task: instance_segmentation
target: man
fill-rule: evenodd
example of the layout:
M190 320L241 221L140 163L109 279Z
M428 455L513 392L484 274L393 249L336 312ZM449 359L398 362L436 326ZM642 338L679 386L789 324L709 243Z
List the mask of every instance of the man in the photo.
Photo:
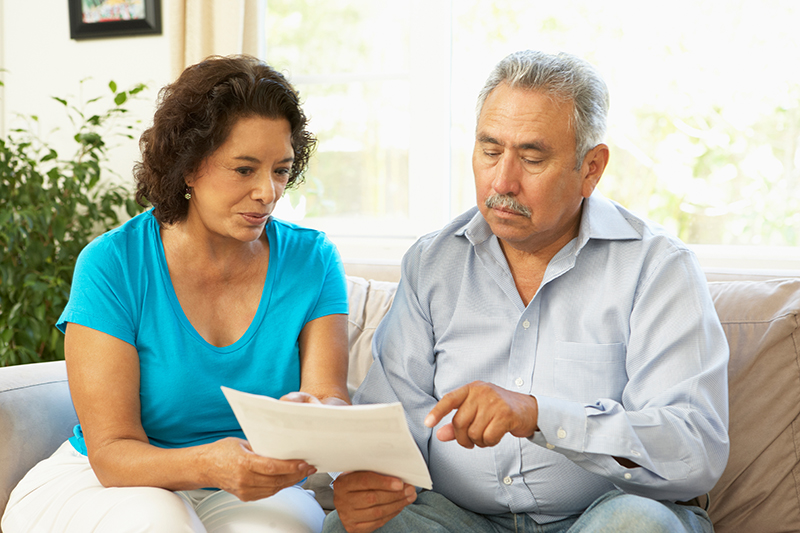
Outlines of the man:
M519 531L573 532L582 531L713 531L706 513L697 506L675 504L710 491L727 462L727 345L696 258L680 241L594 192L610 156L603 142L608 102L606 85L592 67L576 57L527 51L512 54L497 65L480 96L473 161L478 205L438 232L421 238L404 257L401 280L394 303L375 335L373 365L355 397L355 403L402 401L413 435L429 466L434 490L419 492L397 479L370 472L343 473L334 484L336 511L326 519L325 531Z

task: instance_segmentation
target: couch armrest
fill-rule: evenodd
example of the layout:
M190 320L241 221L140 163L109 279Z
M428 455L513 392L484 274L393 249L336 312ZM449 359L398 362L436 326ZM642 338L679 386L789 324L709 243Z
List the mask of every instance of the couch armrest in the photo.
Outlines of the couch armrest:
M0 367L0 514L4 511L10 492L29 469L41 460L53 453L59 445L72 435L72 429L78 422L70 396L64 361Z

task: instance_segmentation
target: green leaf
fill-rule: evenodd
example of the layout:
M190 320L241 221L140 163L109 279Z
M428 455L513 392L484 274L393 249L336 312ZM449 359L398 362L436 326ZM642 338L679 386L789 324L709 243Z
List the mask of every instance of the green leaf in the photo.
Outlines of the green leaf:
M64 239L66 231L66 227L67 221L64 217L56 216L53 221L53 233L54 239L58 242L62 242Z
M52 98L60 103L65 106L68 106L67 101L61 98L56 97L52 97Z
M127 98L127 93L125 92L121 92L115 95L114 101L118 106L121 105L126 102Z
M127 214L131 217L136 216L138 209L139 211L138 204L128 197L125 201L125 205Z
M108 86L113 93L116 93L117 91L117 85L113 80L111 81L110 81Z

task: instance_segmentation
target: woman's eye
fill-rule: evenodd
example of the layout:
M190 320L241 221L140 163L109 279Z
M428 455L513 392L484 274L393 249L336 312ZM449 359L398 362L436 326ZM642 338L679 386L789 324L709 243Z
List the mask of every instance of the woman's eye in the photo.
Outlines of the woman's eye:
M291 174L291 169L289 168L280 168L275 170L275 172L280 178L284 180L288 180Z
M253 170L252 168L248 167L240 167L235 169L235 172L241 176L248 176L252 174Z

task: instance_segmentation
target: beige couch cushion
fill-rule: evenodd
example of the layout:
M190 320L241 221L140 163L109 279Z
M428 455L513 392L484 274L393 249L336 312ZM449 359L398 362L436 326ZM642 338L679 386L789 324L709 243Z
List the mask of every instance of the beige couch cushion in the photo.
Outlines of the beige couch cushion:
M364 378L372 362L371 342L376 328L390 307L397 288L397 283L393 282L369 280L353 276L347 276L347 282L349 306L349 358L348 387L351 397Z
M798 318L800 307L800 279L779 279L767 281L711 282L709 287L731 350L729 370L730 424L731 456L722 477L712 491L709 511L717 533L750 532L771 533L800 531L800 369Z

